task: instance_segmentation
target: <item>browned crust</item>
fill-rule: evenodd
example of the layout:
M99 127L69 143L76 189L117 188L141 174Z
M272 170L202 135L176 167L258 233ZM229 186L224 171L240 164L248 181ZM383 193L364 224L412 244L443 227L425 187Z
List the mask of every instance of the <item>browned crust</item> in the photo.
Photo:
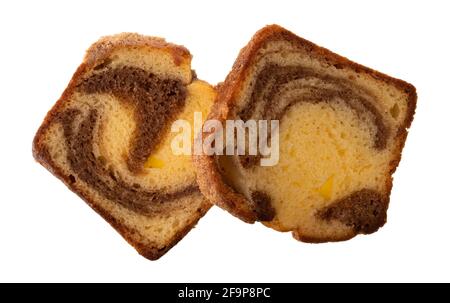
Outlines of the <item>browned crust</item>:
M94 63L99 62L106 58L115 50L119 48L133 48L148 47L156 49L160 49L168 52L174 57L174 62L178 65L184 60L191 59L191 54L185 47L166 42L165 39L158 37L144 36L134 33L123 33L114 35L102 37L87 50L84 60L87 63L97 65Z
M179 241L195 226L198 221L210 208L211 204L205 200L197 211L190 224L185 226L182 230L175 234L163 249L158 249L156 245L149 245L136 240L136 236L137 231L121 223L109 214L110 213L99 205L85 190L70 181L69 176L65 175L62 171L50 158L44 142L44 135L64 105L73 93L76 85L79 80L85 73L104 61L113 51L119 48L128 47L134 48L147 47L160 49L169 52L173 57L175 62L179 64L184 60L190 60L191 56L188 50L184 47L168 43L160 38L142 36L137 34L129 33L118 34L118 35L103 37L89 48L82 63L75 72L67 87L64 91L59 99L47 114L43 121L34 138L32 146L33 155L36 160L54 175L58 178L71 190L76 193L93 209L102 217L131 245L144 257L151 260L155 260L159 258L163 255Z
M396 155L390 162L390 174L394 173L401 157L401 152L407 136L407 130L410 126L415 112L417 97L415 87L404 81L389 76L354 62L329 50L297 36L291 32L277 25L269 25L258 31L240 52L226 80L217 87L218 91L217 99L207 119L216 119L222 122L228 118L229 111L235 104L236 98L247 75L249 69L255 61L258 50L270 41L278 39L289 41L308 51L311 55L332 65L351 68L358 73L364 73L375 79L394 86L408 95L408 111L402 127L396 135L397 146ZM198 171L197 178L202 193L212 202L228 211L235 216L246 222L251 223L257 221L257 216L247 199L242 195L234 191L224 180L220 175L220 170L214 158L206 155L194 156L194 163ZM354 237L356 233L340 238L316 238L300 234L294 231L294 238L307 242L321 242L346 240ZM390 175L387 179L387 191L388 197L392 187L392 179Z
M317 237L306 235L304 235L295 230L293 232L292 230L292 235L296 240L301 241L307 243L315 244L327 242L336 242L349 240L356 236L357 235L352 232L351 232L342 236L336 237Z

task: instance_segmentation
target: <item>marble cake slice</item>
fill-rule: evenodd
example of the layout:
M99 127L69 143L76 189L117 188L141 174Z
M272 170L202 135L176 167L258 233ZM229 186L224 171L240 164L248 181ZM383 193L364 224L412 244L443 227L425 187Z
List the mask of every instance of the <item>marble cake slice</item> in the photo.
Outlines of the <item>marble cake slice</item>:
M218 89L218 97L209 117L223 122L228 119L255 120L279 120L279 163L273 166L259 166L262 155L250 156L196 156L195 161L200 189L208 199L246 222L262 221L266 225L279 231L291 231L296 239L308 242L318 242L346 240L360 233L367 234L374 232L385 223L392 183L392 176L400 160L401 154L414 113L417 99L415 88L409 84L353 62L303 39L276 25L272 25L259 30L246 47L242 49L230 73Z
M173 136L170 130L171 123L177 119L191 120L195 111L202 111L206 116L215 97L215 90L206 83L196 79L191 69L191 54L183 47L167 43L163 39L126 33L102 38L89 48L84 59L61 97L47 115L33 142L33 152L35 159L39 162L82 198L120 233L142 256L153 260L159 258L181 239L209 209L210 205L200 192L195 179L195 174L190 156L176 156L172 153L170 145Z

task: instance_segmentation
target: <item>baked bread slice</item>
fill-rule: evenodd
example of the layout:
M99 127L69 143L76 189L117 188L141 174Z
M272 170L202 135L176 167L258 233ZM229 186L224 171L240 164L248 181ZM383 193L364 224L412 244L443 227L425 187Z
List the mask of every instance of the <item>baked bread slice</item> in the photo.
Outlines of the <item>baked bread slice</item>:
M346 240L360 233L368 234L374 232L385 223L392 182L392 175L400 161L401 153L416 106L416 92L412 85L357 64L301 38L275 24L259 30L246 47L242 49L230 73L218 89L218 97L209 117L223 122L228 119L255 120L279 120L279 163L273 166L261 166L259 159L263 156L215 156L201 155L195 157L198 180L202 192L208 199L246 222L262 221L266 225L279 231L291 231L296 239L308 242L318 242ZM205 140L215 132L204 134Z
M215 90L205 82L196 79L190 66L191 56L188 50L181 46L170 44L159 38L141 36L137 34L125 33L102 38L89 48L83 62L79 67L61 97L47 115L33 142L33 152L35 159L39 162L82 198L120 233L140 254L149 259L157 259L179 241L209 209L210 205L201 194L196 183L191 157L187 155L173 155L170 145L173 137L170 126L175 119L192 120L194 110L207 114L215 97Z

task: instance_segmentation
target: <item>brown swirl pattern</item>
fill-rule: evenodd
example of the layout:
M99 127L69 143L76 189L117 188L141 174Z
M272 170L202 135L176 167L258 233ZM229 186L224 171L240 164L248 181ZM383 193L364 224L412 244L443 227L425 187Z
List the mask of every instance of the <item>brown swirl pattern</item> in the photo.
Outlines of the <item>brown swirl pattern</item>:
M133 133L128 155L126 161L130 173L139 176L146 160L160 141L168 122L180 112L184 106L186 97L186 90L181 81L170 79L162 79L153 74L141 69L132 67L121 67L123 68L108 69L95 74L77 84L77 91L84 94L91 94L104 93L111 94L124 103L131 104L134 109L134 117L137 126ZM87 183L105 197L133 211L147 215L168 211L174 206L172 202L182 197L198 192L198 187L195 183L176 189L163 189L150 191L143 188L138 184L128 184L107 162L105 158L94 156L93 147L96 131L102 131L98 126L102 110L93 106L86 112L76 108L67 109L59 115L58 120L63 126L69 164L74 173L71 179L74 183L77 177ZM76 126L74 123L81 120Z

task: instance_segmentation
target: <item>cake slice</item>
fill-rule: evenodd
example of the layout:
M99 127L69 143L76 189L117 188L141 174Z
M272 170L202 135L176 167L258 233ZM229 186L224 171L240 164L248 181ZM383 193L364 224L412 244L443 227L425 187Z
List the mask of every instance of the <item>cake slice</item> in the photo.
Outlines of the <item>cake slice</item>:
M392 183L392 175L400 161L401 153L416 106L416 92L412 85L357 64L303 39L275 24L259 30L246 47L242 49L230 73L218 89L217 103L213 107L209 119L226 120L279 120L279 162L272 166L261 166L259 160L264 156L232 155L209 156L205 154L195 157L199 185L202 192L208 199L246 222L262 221L266 225L279 231L291 231L296 239L309 242L339 241L349 239L360 233L367 234L374 232L385 223ZM205 140L215 133L205 134Z
M191 56L187 49L166 42L162 39L126 33L102 38L89 48L84 59L61 97L47 115L36 135L33 144L33 157L82 198L120 233L142 256L153 260L159 258L182 238L210 208L210 203L202 196L196 183L191 157L173 154L170 147L173 136L170 125L177 119L192 120L194 110L207 114L215 97L215 90L206 83L196 79L190 66Z

